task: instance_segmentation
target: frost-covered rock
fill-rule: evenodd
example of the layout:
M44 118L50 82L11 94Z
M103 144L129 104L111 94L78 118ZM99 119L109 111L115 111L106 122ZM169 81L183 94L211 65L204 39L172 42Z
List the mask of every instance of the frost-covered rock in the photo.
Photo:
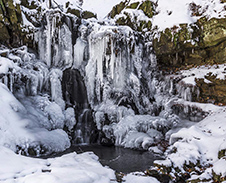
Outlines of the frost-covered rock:
M109 138L113 135L115 138L115 144L121 146L129 148L146 149L147 149L151 146L157 145L160 141L164 139L165 132L172 126L177 124L170 124L170 122L163 118L159 117L155 117L148 115L131 115L125 117L121 119L119 123L113 123L112 125L106 126L103 127L105 133L106 133Z
M0 83L0 90L1 95L0 100L1 109L0 113L1 123L0 137L1 135L0 145L7 147L15 151L23 153L29 155L37 155L54 152L62 151L69 147L70 143L69 139L67 135L63 130L59 129L49 131L40 123L44 122L39 120L45 119L45 116L37 118L34 117L34 115L39 115L38 110L27 106L25 106L29 108L25 108L10 92L4 84ZM61 127L62 129L63 120L60 116L59 112L57 121L54 121L56 116L55 115L53 120L56 124L52 124L52 128ZM56 104L52 108L53 111L46 111L53 115L54 107ZM59 106L57 107L61 110ZM43 124L47 125L48 123Z

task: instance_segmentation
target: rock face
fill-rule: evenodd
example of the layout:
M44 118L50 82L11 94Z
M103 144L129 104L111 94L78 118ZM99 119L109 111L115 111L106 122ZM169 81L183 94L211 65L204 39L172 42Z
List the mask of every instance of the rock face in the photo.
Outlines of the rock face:
M180 27L167 28L165 31L160 33L160 38L154 40L153 46L160 64L163 65L169 65L176 67L180 67L184 65L189 65L216 64L220 64L225 62L225 47L226 35L225 30L226 26L226 22L225 18L220 19L214 18L208 20L205 18L201 18L193 25L181 24Z
M15 5L13 1L14 0L1 0L0 3L0 33L1 31L0 38L0 42L4 44L12 45L16 46L20 45L20 40L22 36L21 29L22 19L20 5L18 4Z
M160 65L169 68L183 68L208 64L221 64L225 63L226 59L226 18L219 19L215 18L208 20L205 18L201 18L193 25L181 24L180 27L167 28L165 31L160 33L159 39L154 39L153 46L155 52ZM197 86L200 90L200 94L198 98L194 99L199 102L212 102L216 104L221 103L225 103L225 80L215 79L213 75L210 79L212 83L205 83L204 80L197 80Z

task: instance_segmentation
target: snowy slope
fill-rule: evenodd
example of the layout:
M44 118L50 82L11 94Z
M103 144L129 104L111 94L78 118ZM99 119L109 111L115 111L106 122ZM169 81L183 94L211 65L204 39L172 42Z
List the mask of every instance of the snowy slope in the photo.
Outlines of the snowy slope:
M168 27L173 27L174 25L178 26L179 24L188 23L188 24L193 23L202 16L206 16L208 18L217 17L215 18L220 18L226 16L226 12L224 8L225 4L224 3L220 3L220 0L192 0L194 1L188 0L159 0L157 10L158 14L153 18L153 25L159 26L160 30L163 30ZM197 7L200 6L197 11L199 12L198 16L192 15L191 4L191 3L195 3Z
M87 10L93 12L97 14L97 18L100 20L103 20L109 13L112 9L112 7L120 3L123 0L84 0L83 4L82 5L83 10Z

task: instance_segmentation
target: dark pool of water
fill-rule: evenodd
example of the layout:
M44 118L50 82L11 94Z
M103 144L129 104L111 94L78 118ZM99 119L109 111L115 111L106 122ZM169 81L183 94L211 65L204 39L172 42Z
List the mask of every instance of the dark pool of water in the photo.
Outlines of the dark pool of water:
M94 152L99 158L99 160L103 166L108 166L118 172L128 173L136 171L143 171L147 169L152 165L153 165L153 161L157 159L162 159L161 157L157 156L152 153L148 151L144 151L128 149L119 147L107 147L99 145L84 145L80 146L75 146L70 148L64 152L60 154L57 155L60 156L67 153L74 152L81 153L85 152L90 151Z

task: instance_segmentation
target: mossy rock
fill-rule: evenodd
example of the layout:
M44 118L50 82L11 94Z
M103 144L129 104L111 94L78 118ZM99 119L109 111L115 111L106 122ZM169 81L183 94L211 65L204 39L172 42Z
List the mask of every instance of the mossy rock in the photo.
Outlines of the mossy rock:
M22 19L21 15L20 17L17 16L22 14L21 13L20 6L18 5L17 4L15 8L15 5L14 7L13 0L2 0L2 2L5 7L7 14L8 18L9 16L9 22L10 20L11 24L15 24L19 23Z
M226 40L226 18L216 19L218 18L213 18L209 20L208 20L204 17L205 18L201 18L198 22L199 27L202 27L203 41L205 47L210 47L215 46L221 42Z
M196 47L194 46L196 45L191 44L192 35L188 29L188 25L186 24L181 24L179 30L179 27L167 28L162 32L160 34L160 38L158 39L156 38L153 43L153 46L155 51L157 55L160 54L173 54L181 52L179 51L190 50Z
M0 24L1 22L0 29L1 30L0 41L1 43L9 45L9 44L15 46L19 46L21 33L21 28L22 18L20 6L19 4L14 5L13 0L0 0L0 9L3 11L0 11Z
M205 49L207 53L206 62L206 63L211 64L222 64L226 62L226 40L222 42L221 42L215 46L213 47L209 47Z
M224 149L218 152L218 159L220 159L226 155L226 149Z
M215 173L212 169L212 175L213 179L212 177L213 181L214 182L218 182L216 183L220 182L224 182L226 179L226 177L222 176L221 172L220 174Z
M198 87L200 91L200 95L198 101L200 102L211 103L209 102L219 105L225 105L226 103L226 80L217 79L216 76L210 73L204 77L212 83L206 83L205 84L204 79L196 79L197 87Z
M3 23L0 22L0 33L1 31L0 38L0 42L4 42L3 43L11 38L10 37L10 36L8 31L6 27Z
M158 39L156 38L153 42L153 47L155 51L155 52L157 55L168 54L173 54L174 50L174 47L175 45L173 41L173 36L171 31L168 27L166 30L165 28L165 31L160 33L160 38Z
M115 6L113 8L109 15L110 15L111 18L115 18L114 17L122 12L122 10L127 9L135 9L142 10L144 13L148 18L152 18L155 13L156 15L155 8L155 7L154 3L149 0L147 0L141 3L140 2L136 2L132 3L129 5L128 6L129 2L128 0L127 0L123 2L122 2Z
M136 9L140 3L138 2L134 2L136 3L133 3L126 7L126 9Z
M97 15L89 11L83 11L81 15L82 18L85 19L93 18L97 18Z
M29 9L37 9L40 7L37 5L37 1L34 1L34 0L29 3L28 0L21 0L21 5Z
M181 67L192 64L196 65L211 64L222 64L226 62L226 18L219 19L213 18L209 20L204 17L198 20L195 24L190 25L182 24L178 27L168 28L164 31L160 33L160 38L153 41L153 47L158 59L160 64L173 66L174 67Z
M80 10L76 9L71 9L70 6L67 10L67 13L70 13L80 18L81 17L81 13Z
M148 0L145 1L140 5L138 9L143 11L146 16L150 18L152 18L154 14L155 10L154 6L152 2Z
M117 15L120 14L123 9L125 9L128 4L129 1L127 0L125 2L121 2L117 5L113 7L113 8L109 14L111 18L113 18Z
M125 16L123 16L116 20L116 23L119 25L126 25L128 26L132 29L136 31L141 32L151 31L152 25L151 21L146 21L148 22L140 20L138 21L137 17L131 18L131 15L129 13L125 12L124 13Z

